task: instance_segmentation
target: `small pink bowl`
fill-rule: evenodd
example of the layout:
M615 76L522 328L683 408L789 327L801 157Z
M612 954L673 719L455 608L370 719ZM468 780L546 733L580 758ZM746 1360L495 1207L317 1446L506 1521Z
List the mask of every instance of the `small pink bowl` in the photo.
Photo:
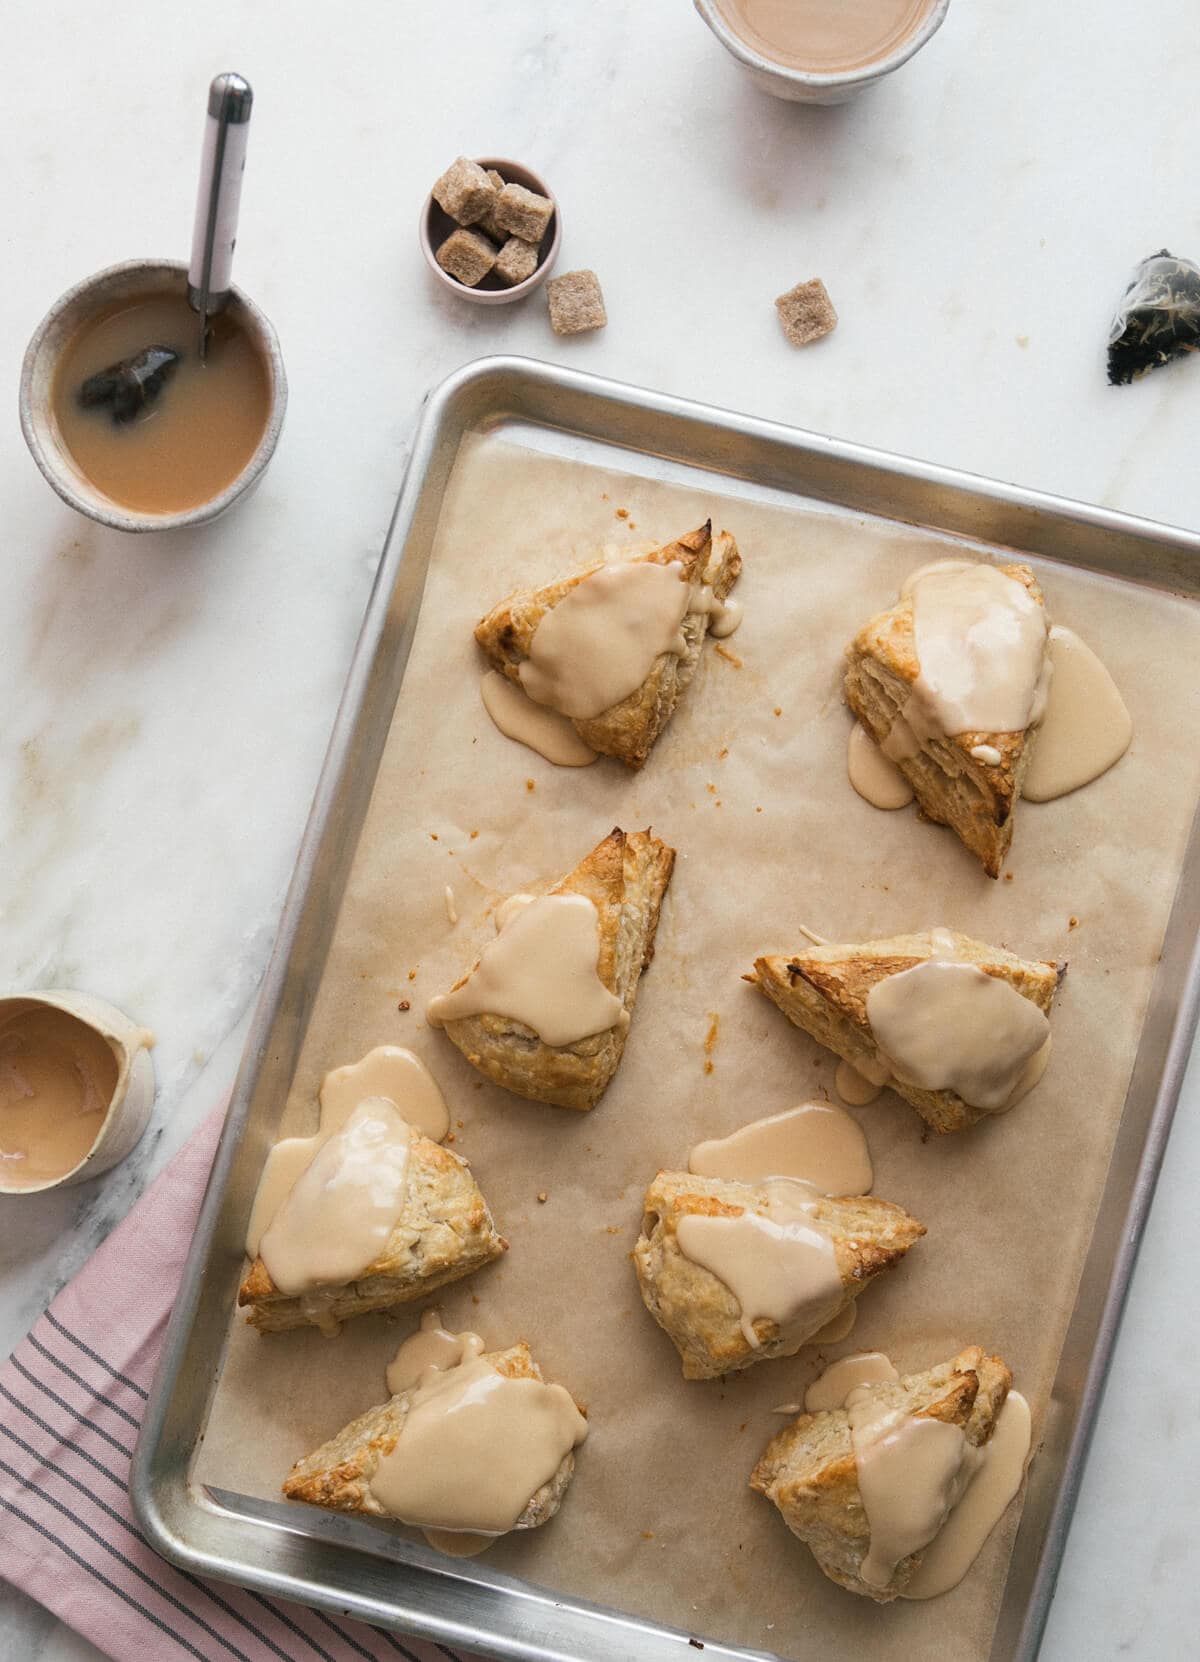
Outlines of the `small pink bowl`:
M553 267L560 245L560 216L553 194L539 176L523 166L504 158L476 157L479 166L499 172L506 182L517 184L546 197L556 205L539 250L538 266L532 275L519 284L507 286L491 272L475 287L469 287L450 275L436 262L435 251L458 226L429 195L423 204L419 222L419 240L426 263L442 285L463 300L485 305L502 305L524 298L544 282Z

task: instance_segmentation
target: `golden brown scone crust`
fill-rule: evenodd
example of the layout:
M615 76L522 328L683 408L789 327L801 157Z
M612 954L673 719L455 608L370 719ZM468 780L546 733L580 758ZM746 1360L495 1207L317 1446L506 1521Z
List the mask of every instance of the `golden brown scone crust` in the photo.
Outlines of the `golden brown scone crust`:
M282 1487L285 1497L328 1508L380 1517L388 1516L368 1487L381 1459L392 1452L401 1434L414 1392L408 1389L360 1416L311 1454L296 1463ZM534 1493L514 1528L518 1530L531 1529L547 1521L558 1509L574 1470L574 1453L568 1452L552 1478ZM507 1378L544 1379L525 1341L506 1350L487 1354L482 1358Z
M810 1547L824 1573L841 1586L879 1602L890 1602L901 1594L922 1560L918 1552L899 1562L889 1585L881 1590L865 1583L858 1574L870 1544L870 1528L858 1489L857 1472L846 1410L836 1409L801 1415L770 1441L752 1472L749 1485L775 1504L789 1529ZM970 1445L978 1448L989 1440L1013 1379L1004 1361L974 1345L925 1372L874 1388L888 1405L904 1408L913 1416L962 1426Z
M950 827L994 879L999 875L1012 838L1014 810L1036 738L1036 728L1005 734L976 732L928 740L916 755L897 764L905 775L925 816ZM851 709L879 744L884 741L906 702L920 671L914 640L913 603L910 595L868 621L846 649L845 695ZM1022 584L1040 605L1045 600L1030 566L1010 563L997 569ZM1001 762L990 765L971 756L972 747L988 745L1000 752Z
M858 944L834 944L810 948L788 957L757 958L753 974L747 977L794 1023L853 1066L878 1062L878 1053L867 1016L867 998L873 985L935 956L932 930ZM1049 962L1027 960L954 931L946 931L953 937L956 958L1004 980L1047 1015L1067 966ZM953 1090L930 1091L894 1078L888 1083L937 1133L961 1130L987 1116L987 1111L967 1104Z
M772 1358L795 1354L813 1335L781 1334L777 1323L759 1317L754 1323L759 1348L750 1347L741 1328L741 1308L732 1291L711 1272L684 1256L676 1240L679 1218L689 1215L734 1217L762 1207L764 1187L664 1170L652 1181L645 1198L642 1232L632 1254L643 1301L680 1352L685 1379L713 1378ZM843 1286L842 1310L879 1274L898 1263L913 1243L926 1233L925 1226L897 1206L870 1196L820 1199L816 1202L810 1221L831 1237Z
M594 903L600 916L599 976L606 988L620 998L629 1016L633 1016L640 977L652 957L660 909L672 872L676 852L648 831L627 833L617 828L549 893L583 895ZM472 1065L501 1087L527 1098L569 1108L590 1109L597 1103L619 1065L629 1029L615 1027L567 1046L546 1046L531 1028L508 1017L484 1014L445 1022L444 1031Z
M708 612L688 611L681 626L687 648L682 657L672 653L661 654L644 683L626 699L596 717L572 721L581 739L597 752L616 757L635 770L643 766L656 739L667 724L682 693L693 677L710 621ZM495 666L519 685L519 664L529 656L534 633L542 617L578 585L603 567L604 562L596 562L574 575L538 589L515 592L479 622L474 638ZM698 585L706 569L712 571L711 589L718 600L725 600L740 574L742 562L734 538L725 531L712 536L711 521L675 541L630 558L628 563L682 564L682 582Z
M507 1250L507 1243L497 1234L489 1209L466 1162L456 1154L414 1131L409 1158L409 1179L404 1208L383 1252L352 1284L318 1289L307 1295L289 1296L277 1291L261 1258L256 1258L239 1289L238 1304L252 1306L248 1321L262 1332L278 1332L313 1324L332 1336L347 1318L413 1301L484 1266Z

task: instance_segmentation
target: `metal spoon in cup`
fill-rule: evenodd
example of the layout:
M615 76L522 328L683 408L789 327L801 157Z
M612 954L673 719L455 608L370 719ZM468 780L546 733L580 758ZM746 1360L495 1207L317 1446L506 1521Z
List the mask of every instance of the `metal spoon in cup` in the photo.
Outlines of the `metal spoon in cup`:
M214 77L209 89L205 134L188 277L188 301L199 316L199 351L202 362L206 357L210 318L220 312L228 302L253 92L248 82L237 73L227 72Z

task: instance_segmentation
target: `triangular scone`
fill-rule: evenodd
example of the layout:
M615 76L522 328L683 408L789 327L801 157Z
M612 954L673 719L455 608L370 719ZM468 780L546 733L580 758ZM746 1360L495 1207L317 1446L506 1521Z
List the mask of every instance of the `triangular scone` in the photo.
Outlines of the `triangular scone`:
M844 1408L801 1415L770 1441L752 1472L749 1485L774 1503L790 1531L809 1546L823 1572L842 1587L881 1602L890 1602L902 1593L922 1560L919 1552L900 1560L887 1587L868 1586L859 1573L870 1547L870 1528L860 1494L848 1417ZM872 1387L881 1402L913 1415L963 1427L968 1445L977 1449L989 1441L1013 1379L1000 1357L987 1355L980 1347L969 1347L950 1360L921 1373Z
M248 1321L262 1332L279 1332L312 1324L332 1337L345 1319L421 1299L438 1288L467 1276L504 1253L508 1244L497 1234L490 1211L465 1160L414 1130L409 1150L408 1185L403 1211L389 1237L386 1248L351 1284L321 1287L293 1297L277 1290L262 1259L256 1257L239 1290L238 1304L251 1306Z
M920 808L928 818L949 826L993 878L998 878L1013 835L1013 817L1037 729L1009 733L972 732L924 740L914 755L896 762L911 785ZM914 641L913 600L911 594L867 622L846 649L845 695L851 709L879 745L884 743L906 704L920 668ZM997 569L1022 584L1039 604L1045 605L1042 592L1029 566L1011 563ZM970 752L985 745L999 753L999 762L982 761Z
M868 1077L878 1077L880 1059L867 1014L867 998L874 984L939 955L934 931L927 931L857 944L826 944L793 955L757 958L753 974L747 976L792 1022ZM1066 966L1046 961L1031 961L954 931L938 930L936 934L953 942L955 957L1005 981L1047 1015ZM937 1132L958 1131L986 1117L987 1111L968 1104L953 1090L929 1090L892 1077L886 1082Z
M682 631L686 646L684 654L662 653L642 685L628 697L593 719L574 719L572 724L583 741L594 751L617 758L638 770L673 713L680 695L693 677L710 621L708 610L689 610L683 618ZM540 620L572 590L603 567L604 562L596 562L584 570L540 589L515 592L482 619L475 630L475 639L495 666L520 685L520 665L529 655L532 640ZM725 600L740 574L742 563L734 538L725 531L712 536L711 521L684 536L646 553L630 556L628 564L648 562L667 565L677 561L683 568L681 580L689 584L698 599L702 583L719 603Z
M388 1402L367 1411L307 1457L297 1461L281 1489L288 1498L336 1510L382 1517L389 1515L370 1491L370 1481L381 1459L392 1452L400 1438L416 1387L392 1396ZM568 1451L553 1476L533 1494L513 1529L526 1530L545 1523L557 1512L575 1469L574 1453ZM523 1341L504 1351L488 1353L481 1358L506 1378L544 1380L527 1344Z
M661 903L672 874L675 851L647 830L629 834L616 827L579 865L548 892L554 894L580 894L593 902L599 914L599 979L621 1001L626 1015L632 1018L641 974L652 958ZM562 1047L545 1044L529 1026L505 1016L483 1014L445 1021L444 1031L468 1061L495 1083L525 1098L582 1110L593 1108L620 1064L628 1032L628 1022ZM455 985L455 990L470 978L464 975Z
M925 1226L894 1204L869 1196L842 1198L814 1197L808 1222L831 1239L843 1291L842 1306L820 1317L812 1331L782 1334L776 1322L757 1317L752 1325L759 1345L751 1347L741 1327L742 1309L735 1295L716 1275L684 1254L676 1238L680 1220L687 1216L736 1217L748 1210L763 1213L764 1186L664 1170L652 1181L645 1198L642 1231L632 1255L644 1303L679 1351L686 1379L714 1378L774 1357L793 1355L851 1303L877 1275L898 1263L915 1241L926 1233Z

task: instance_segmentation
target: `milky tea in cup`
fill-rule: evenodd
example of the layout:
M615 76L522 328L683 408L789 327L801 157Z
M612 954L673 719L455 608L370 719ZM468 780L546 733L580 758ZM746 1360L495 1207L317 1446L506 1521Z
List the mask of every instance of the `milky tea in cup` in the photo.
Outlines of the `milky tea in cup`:
M935 0L717 0L717 8L728 28L760 56L787 68L819 74L839 74L865 68L892 55L911 39L930 14Z
M240 325L236 303L210 320L206 359L199 356L199 320L183 293L163 292L118 300L85 320L63 349L55 374L51 402L58 431L77 468L97 490L122 507L142 513L175 513L199 507L215 499L239 477L259 447L272 410L269 368L247 330Z

